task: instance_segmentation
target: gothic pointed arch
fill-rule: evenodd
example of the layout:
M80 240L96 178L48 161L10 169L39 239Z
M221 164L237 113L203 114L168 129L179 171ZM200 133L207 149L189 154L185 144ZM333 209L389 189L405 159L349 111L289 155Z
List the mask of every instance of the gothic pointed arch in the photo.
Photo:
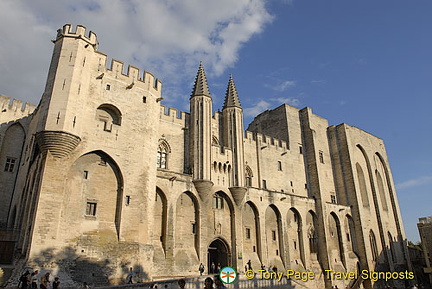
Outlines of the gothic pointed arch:
M224 239L231 249L236 245L236 237L235 208L234 203L230 195L222 190L218 190L213 193L212 207L213 223L208 227L213 230L213 235ZM234 257L228 261L231 263L236 262Z
M283 257L283 247L282 228L281 215L279 209L273 204L268 206L265 212L265 225L266 223L265 233L267 248L266 248L270 265L274 265L278 268L283 269L284 268Z
M164 139L159 139L158 145L157 158L157 166L158 168L167 169L168 167L168 156L171 152L171 148L168 142Z
M64 220L75 220L64 225L64 230L81 232L85 232L89 228L94 228L107 234L115 234L119 240L121 232L121 219L123 203L123 176L119 166L112 157L103 151L99 150L86 153L77 158L69 170L65 183L66 196L69 197L63 201L63 205L60 210L65 215ZM81 210L69 210L70 206L76 206L76 204L81 204Z
M253 174L252 170L249 165L246 165L245 170L245 175L246 181L245 183L247 187L252 187Z
M387 196L383 181L381 175L378 170L375 170L376 180L377 180L378 192L380 197L382 209L385 211L388 211Z
M185 191L180 194L176 201L174 225L174 238L175 244L174 255L175 265L178 271L188 271L195 270L196 264L199 263L200 243L199 235L200 237L199 208L198 198L189 191Z
M338 263L342 262L343 265L345 265L344 249L343 245L343 241L341 229L341 224L339 219L335 212L331 212L328 219L329 229L329 246L331 255L332 259L331 260L335 262L333 263Z
M2 200L0 203L0 223L8 223L8 215L11 209L14 187L15 189L14 183L19 171L21 159L26 136L25 130L19 122L16 122L9 126L5 132L4 136L0 135L1 146L0 149L0 169L3 173L0 173L0 199Z
M301 266L304 266L305 257L304 254L303 233L303 229L302 219L300 214L296 208L292 207L287 213L287 223L288 229L287 227L288 237L288 246L290 255L289 258L291 261L291 268L296 268L296 270L301 269Z
M244 244L244 258L245 266L247 261L251 259L252 267L258 268L261 263L261 233L260 228L259 213L257 208L255 204L251 201L247 201L243 206L242 211L243 236Z
M369 237L370 245L372 256L373 261L377 262L378 260L378 250L376 238L374 233L372 229L371 229L369 233Z
M377 156L379 160L385 176L386 183L385 183L387 188L388 194L390 198L391 207L392 211L395 221L398 235L400 236L402 234L401 232L400 217L397 210L397 203L392 184L390 177L389 169L383 157L380 153L376 152L375 156Z
M317 217L314 211L310 210L309 210L306 216L307 236L307 237L309 241L309 251L312 255L312 259L317 259L318 249L318 244L317 223Z
M153 235L153 243L158 246L160 246L164 250L166 249L167 221L167 199L165 193L157 186L154 195L154 203L153 210L154 210L153 214L154 220L152 229Z
M158 145L158 150L168 153L171 153L171 147L166 139L162 138L160 140L159 138Z
M368 195L367 187L364 173L362 168L360 164L357 161L356 166L357 176L360 188L360 192L362 203L364 207L370 207Z
M349 244L348 248L356 254L358 255L358 246L357 241L358 243L358 239L356 236L355 226L354 221L351 215L347 214L345 216L345 228L346 240Z
M217 268L222 268L228 266L233 266L233 261L232 250L229 244L225 238L219 236L211 241L208 245L208 250L207 254L208 256L207 265L208 273L217 273Z

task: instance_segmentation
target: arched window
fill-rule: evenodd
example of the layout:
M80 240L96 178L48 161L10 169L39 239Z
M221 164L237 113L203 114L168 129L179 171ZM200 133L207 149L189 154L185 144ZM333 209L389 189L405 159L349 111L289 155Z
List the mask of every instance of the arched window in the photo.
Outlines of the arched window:
M383 210L388 211L388 208L386 196L386 192L384 186L383 181L379 172L376 169L376 177L378 185L378 191L381 199L381 203Z
M372 230L371 230L369 235L371 248L373 260L376 261L377 261L378 256L378 252L376 240L375 236Z
M122 118L120 110L114 106L109 104L102 104L97 108L96 117L97 120L102 122L104 131L111 132L113 128L113 125L121 126L121 118Z
M306 218L306 222L308 227L307 231L307 235L309 240L309 247L310 253L318 253L318 238L316 230L316 215L311 211L309 211Z
M167 167L167 163L168 155L171 151L169 144L164 140L160 140L159 142L157 156L157 167L159 168L166 169Z
M362 203L364 207L369 207L369 204L368 193L365 178L363 171L360 164L358 163L356 163L356 168L358 181L359 183Z
M215 195L214 193L213 200L213 209L223 209L224 207L223 197L220 195L216 193Z
M251 187L252 185L252 180L253 174L251 168L248 166L247 165L245 169L246 175L245 173L246 182L245 182L247 187Z

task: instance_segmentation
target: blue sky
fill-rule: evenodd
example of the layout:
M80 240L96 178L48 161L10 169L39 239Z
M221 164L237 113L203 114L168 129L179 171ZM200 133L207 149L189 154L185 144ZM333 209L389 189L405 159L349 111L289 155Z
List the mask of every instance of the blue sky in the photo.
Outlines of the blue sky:
M386 145L408 240L419 241L416 224L419 217L432 215L432 158L431 154L432 132L432 33L432 1L369 0L359 1L335 0L243 0L233 1L187 0L183 1L167 0L92 1L6 0L0 2L0 93L37 104L43 90L52 50L51 40L55 37L57 29L66 23L81 24L97 33L100 44L99 50L109 56L150 71L163 81L164 104L188 111L188 101L196 71L200 60L204 62L214 103L214 109L221 108L229 74L233 75L245 114L245 124L249 123L254 115L286 102L299 108L309 106L317 114L329 120L330 124L346 123L360 128L383 139Z

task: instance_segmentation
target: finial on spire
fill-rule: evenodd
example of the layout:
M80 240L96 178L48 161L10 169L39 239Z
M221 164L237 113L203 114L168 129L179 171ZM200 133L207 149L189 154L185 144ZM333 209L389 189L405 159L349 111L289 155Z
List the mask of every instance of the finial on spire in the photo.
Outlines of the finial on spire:
M241 108L241 105L239 100L238 95L232 76L232 74L230 74L230 76L227 89L223 108L232 107L237 107Z
M207 81L202 61L200 61L200 63L195 81L194 87L192 93L192 98L193 96L202 95L211 96L209 90Z

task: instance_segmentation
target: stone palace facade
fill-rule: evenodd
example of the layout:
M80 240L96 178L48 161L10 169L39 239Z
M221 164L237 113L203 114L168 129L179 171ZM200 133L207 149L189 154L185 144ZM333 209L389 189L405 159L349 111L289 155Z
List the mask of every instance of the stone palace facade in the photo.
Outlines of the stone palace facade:
M211 269L211 263L234 267L241 273L250 259L254 271L263 265L302 272L309 271L318 274L327 268L336 272L385 271L411 270L405 243L405 235L393 180L383 140L346 123L330 127L327 120L314 114L310 108L297 109L286 104L262 113L244 131L243 112L233 78L229 78L222 112L214 112L204 69L200 64L190 100L190 114L162 106L162 83L149 72L142 73L135 67L129 66L125 75L122 61L113 60L107 69L107 55L98 51L97 36L82 26L65 25L57 34L45 90L37 108L0 95L0 220L1 226L0 253L3 263L20 259L33 266L65 274L75 281L92 280L96 283L118 283L124 281L130 266L143 279L196 275L200 263ZM331 288L334 284L341 288L371 288L383 283L358 278L348 279L329 278L325 275L300 284L309 288ZM389 281L391 285L401 286L401 282Z

